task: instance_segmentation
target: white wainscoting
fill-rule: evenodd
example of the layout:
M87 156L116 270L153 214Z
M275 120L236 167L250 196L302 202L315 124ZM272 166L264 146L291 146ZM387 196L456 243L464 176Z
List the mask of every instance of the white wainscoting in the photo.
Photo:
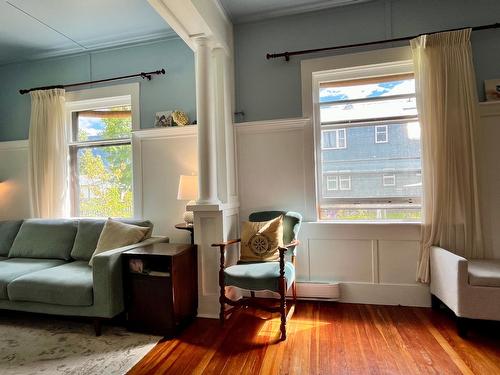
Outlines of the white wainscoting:
M25 218L30 216L29 192L28 179L28 140L22 140L20 141L0 142L0 220Z
M154 233L169 236L171 242L190 242L189 232L175 229L174 225L181 222L187 202L177 200L178 181L181 174L197 174L197 127L192 125L187 127L158 128L135 131L132 139L134 159L134 183L135 199L140 200L138 207L142 207L142 212L137 212L135 216L147 218L155 224Z
M308 297L305 293L314 293L314 285L340 282L340 302L347 302L408 305L413 306L429 306L430 298L428 286L415 283L416 265L419 249L420 226L416 224L349 224L314 222L310 220L304 223L299 236L301 243L297 257L297 278L299 282L299 296ZM295 119L264 121L236 124L237 139L240 211L242 219L255 210L286 209L308 214L315 200L310 180L314 178L314 161L311 144L311 122L307 119ZM304 287L309 282L312 288Z

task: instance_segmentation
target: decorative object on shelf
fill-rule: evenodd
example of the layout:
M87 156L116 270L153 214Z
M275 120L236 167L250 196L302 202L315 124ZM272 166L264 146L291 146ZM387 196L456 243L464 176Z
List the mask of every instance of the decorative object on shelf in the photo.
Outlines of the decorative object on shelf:
M485 88L485 93L487 102L488 101L499 101L500 99L500 79L494 79L490 80L485 80L484 84Z
M194 200L198 198L198 177L195 175L180 175L179 182L178 193L177 200L185 200L189 201L186 205L195 204ZM183 216L186 225L193 225L193 212L186 210Z
M178 110L174 110L172 114L172 118L174 122L177 126L184 126L189 125L189 119L186 113Z
M164 111L162 112L157 112L155 115L155 121L154 126L157 127L169 127L173 126L173 122L172 115L173 111Z

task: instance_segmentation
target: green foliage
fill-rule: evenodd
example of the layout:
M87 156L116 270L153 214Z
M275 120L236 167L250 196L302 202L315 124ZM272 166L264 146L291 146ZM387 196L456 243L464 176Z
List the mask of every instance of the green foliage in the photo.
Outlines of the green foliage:
M130 145L118 145L114 146L105 146L93 149L83 149L79 151L80 193L80 216L121 217L131 217L133 204L132 183L132 153ZM106 118L102 120L105 126L103 130L99 135L103 139L116 139L130 137L131 125L131 118ZM79 140L87 140L88 136L82 132L79 136Z

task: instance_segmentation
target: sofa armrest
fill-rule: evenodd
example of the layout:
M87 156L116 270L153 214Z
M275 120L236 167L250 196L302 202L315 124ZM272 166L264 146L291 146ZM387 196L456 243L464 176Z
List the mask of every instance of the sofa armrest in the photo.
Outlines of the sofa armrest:
M98 316L110 318L118 314L124 310L123 284L122 275L122 271L121 254L126 251L135 248L161 242L169 242L169 237L152 237L139 243L110 250L104 252L97 255L93 258L93 280L94 306Z
M431 248L430 260L431 272L431 281L430 285L431 293L438 297L444 303L459 316L461 311L460 298L468 284L468 263L466 259L442 248L435 246Z

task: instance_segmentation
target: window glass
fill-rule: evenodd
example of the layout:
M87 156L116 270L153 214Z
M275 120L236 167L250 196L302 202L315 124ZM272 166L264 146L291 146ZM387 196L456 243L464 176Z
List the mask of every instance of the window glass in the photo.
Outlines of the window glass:
M366 80L356 80L344 82L326 81L320 84L319 89L320 102L318 106L319 120L314 125L320 129L322 147L318 151L317 164L318 181L327 181L322 176L338 176L338 189L318 188L319 220L393 221L419 221L421 216L420 208L422 191L420 135L420 127L415 99L415 86L413 77L408 74L404 77L372 77ZM342 137L349 140L348 147L342 147Z
M71 185L72 207L72 216L87 217L121 217L128 218L133 216L133 206L132 149L131 142L132 120L130 103L119 106L101 107L71 112L71 142L69 148L72 181Z
M92 141L113 139L130 138L132 127L131 106L123 106L121 107L101 108L97 109L77 112L72 113L76 118L77 131L73 133L76 141Z

